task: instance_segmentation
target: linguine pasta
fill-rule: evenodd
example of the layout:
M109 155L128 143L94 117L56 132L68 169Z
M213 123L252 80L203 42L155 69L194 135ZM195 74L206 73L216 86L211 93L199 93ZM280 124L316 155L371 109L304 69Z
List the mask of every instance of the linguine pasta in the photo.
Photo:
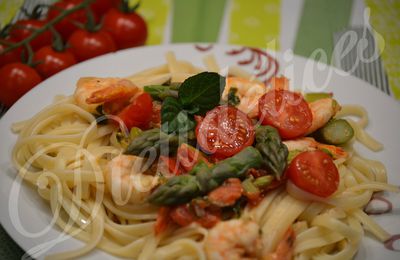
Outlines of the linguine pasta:
M118 140L115 126L97 124L95 116L77 105L73 97L58 96L52 103L30 119L13 124L12 130L19 135L12 153L13 162L20 176L33 187L48 204L53 214L54 220L61 230L85 242L85 246L72 251L46 256L50 259L65 259L78 257L98 248L118 257L137 259L204 259L213 257L205 251L205 242L211 231L195 223L179 228L169 228L163 233L156 235L154 231L158 207L146 202L133 203L116 199L107 185L105 173L110 160L124 151ZM397 192L398 188L387 183L387 177L384 165L380 162L364 158L355 151L350 143L345 148L349 154L348 158L334 160L340 175L340 186L334 195L327 198L317 197L303 191L291 183L268 192L263 200L255 207L247 206L239 219L254 221L261 229L262 256L275 251L288 228L292 227L296 235L293 250L293 259L350 259L355 255L366 232L373 234L378 240L384 242L390 235L362 210L375 192L384 190ZM132 75L126 78L141 87L149 85L162 84L167 81L182 82L190 76L203 71L188 62L176 60L174 53L167 53L166 57L167 63ZM355 142L359 142L375 152L384 148L364 130L368 124L368 116L365 109L356 105L345 105L336 117L358 117L358 121L348 120L355 131ZM220 68L213 56L208 56L203 59L208 71L220 72ZM232 67L228 73L244 77L250 77L248 73ZM143 175L137 178L140 184L145 181Z

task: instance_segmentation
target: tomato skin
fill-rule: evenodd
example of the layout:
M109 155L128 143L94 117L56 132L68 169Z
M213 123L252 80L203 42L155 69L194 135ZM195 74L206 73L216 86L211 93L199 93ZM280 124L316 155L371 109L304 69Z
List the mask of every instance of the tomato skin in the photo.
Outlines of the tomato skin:
M186 226L191 224L195 219L195 218L194 214L190 211L189 206L188 204L184 204L173 208L170 213L170 216L172 220L176 223L181 226Z
M5 65L0 70L0 78L2 82L0 88L0 100L5 106L10 107L22 96L36 85L41 82L41 78L35 70L27 65L18 62Z
M224 182L222 186L220 186L212 191L208 194L208 198L211 203L220 207L232 206L242 195L243 194L243 190L240 179L236 178L229 178Z
M118 49L122 49L139 46L144 44L147 38L147 27L146 23L140 15L135 12L129 13L124 13L120 11L115 8L112 8L105 14L103 22L103 29L110 33L115 41Z
M96 17L100 18L110 9L115 6L115 0L96 0L91 3L90 6L91 9L96 16Z
M166 207L160 207L158 211L158 213L155 225L154 226L154 230L156 235L160 234L166 230L171 221L169 214L170 214L170 208Z
M198 116L196 119L198 122L196 129L196 136L199 145L204 152L211 154L217 158L227 158L239 152L246 147L253 144L255 134L254 127L251 120L247 115L236 108L231 106L219 106L207 112L206 116L201 121Z
M54 26L56 30L60 33L64 40L67 40L78 27L73 22L78 22L82 24L86 24L87 20L86 12L83 8L74 12L67 16L59 22ZM81 3L82 0L63 0L57 2L50 6L48 13L48 20L52 20L59 15L61 11L70 9Z
M169 172L173 174L174 175L179 175L183 174L183 172L180 166L181 165L178 165L176 158L165 156L160 156L160 160L167 166Z
M259 118L261 121L262 125L270 125L276 128L283 139L292 139L304 135L312 124L312 113L307 103L300 94L286 90L279 89L269 91L259 99Z
M200 151L193 147L185 143L183 143L178 147L177 152L177 162L179 163L179 167L181 167L185 173L191 171L197 163L201 161L205 163L210 166L211 165L207 159Z
M18 41L21 41L28 37L32 34L34 29L35 30L39 29L42 27L46 24L46 21L30 19L25 19L27 20L20 20L18 21L11 27L10 32L11 37L12 37ZM49 31L45 31L38 36L29 43L33 50L35 51L39 49L43 46L51 44L52 38L52 33Z
M334 193L338 189L340 177L337 169L331 157L321 150L316 150L314 151L310 151L302 152L293 159L288 168L287 171L289 178L296 186L308 192L321 197L328 197Z
M117 50L114 42L111 36L105 31L89 32L85 30L80 29L73 32L68 41L70 47L70 51L74 54L78 61L83 61L106 53L113 52Z
M221 220L221 213L219 208L203 208L203 216L196 216L194 212L190 211L189 204L184 204L175 207L171 209L170 216L172 220L176 223L181 226L187 226L194 222L196 222L202 226L206 228L211 228Z
M9 46L5 44L0 42L0 67L1 67L7 64L20 61L21 57L22 48L17 48L10 51L6 53L1 53ZM1 41L12 43L14 43L18 41L10 37L9 37L5 39L1 39Z
M142 129L147 129L151 120L152 114L152 98L148 93L144 92L134 99L132 103L126 107L117 115L125 124L128 129L130 129L133 127L138 127Z
M71 52L67 50L60 52L56 51L49 45L43 47L37 51L34 55L34 61L39 62L35 68L44 79L49 77L57 73L62 70L71 66L77 63L76 59Z

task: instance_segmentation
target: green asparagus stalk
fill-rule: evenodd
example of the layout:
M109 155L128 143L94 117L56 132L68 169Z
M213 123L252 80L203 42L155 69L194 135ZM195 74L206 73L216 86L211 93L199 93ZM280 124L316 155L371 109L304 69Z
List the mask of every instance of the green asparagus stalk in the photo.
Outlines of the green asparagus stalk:
M169 135L161 131L157 127L146 131L144 131L139 134L134 138L126 149L125 154L137 155L152 154L157 156L161 154L167 154L175 152L179 145L179 144L183 142L182 138L176 135Z
M282 142L278 132L276 129L270 126L260 126L256 128L256 147L261 154L264 160L264 164L268 171L274 174L277 179L279 180L282 174L285 169L287 164L288 150L286 146Z
M198 163L188 175L182 175L173 177L164 184L159 186L149 197L149 202L153 204L170 206L185 203L190 201L196 197L205 195L212 190L220 186L227 178L241 178L245 177L247 170L251 168L258 168L262 166L263 159L259 151L253 147L248 147L237 154L216 164L210 168L203 162Z

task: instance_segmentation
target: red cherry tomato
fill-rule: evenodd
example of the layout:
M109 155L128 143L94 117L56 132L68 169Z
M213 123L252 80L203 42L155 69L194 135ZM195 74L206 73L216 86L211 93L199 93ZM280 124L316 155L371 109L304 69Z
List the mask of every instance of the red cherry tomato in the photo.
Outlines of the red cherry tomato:
M11 27L10 32L11 37L12 37L18 41L19 41L23 40L31 35L33 31L39 29L45 25L47 23L44 21L31 19L27 19L25 20L20 20L18 21ZM37 50L43 46L51 44L52 38L52 33L49 31L45 31L38 36L30 42L30 46L31 46L33 50Z
M0 67L1 67L7 64L20 61L22 49L20 48L13 49L13 50L6 53L3 53L3 51L9 46L6 44L0 43ZM7 39L1 39L1 41L12 43L18 42L14 39L10 38L5 38Z
M135 12L129 13L124 13L114 8L112 8L105 14L103 22L103 29L110 33L115 41L119 49L128 48L143 45L147 38L147 27L146 23L140 15Z
M262 96L259 100L259 118L263 125L270 125L277 128L282 138L287 139L298 137L306 133L312 122L312 113L307 103L300 94L286 90L271 90Z
M237 153L246 147L252 145L254 138L254 128L251 119L244 113L234 107L228 106L219 106L209 111L201 122L196 126L196 134L198 143L202 150L209 154L213 154L220 158L224 158L229 157Z
M47 78L66 68L71 66L77 63L76 59L70 51L66 50L60 52L55 50L50 45L43 47L37 51L34 55L34 61L39 63L35 68L43 78Z
M36 85L41 82L41 78L34 69L22 63L17 62L5 65L0 70L0 77L1 81L0 88L0 100L5 106L10 107L22 96Z
M90 5L90 7L94 14L99 18L103 16L108 10L115 6L115 0L95 0L97 1L93 1Z
M85 30L79 29L74 32L69 39L68 42L71 52L74 54L78 61L82 61L104 54L111 52L116 51L116 47L114 42L111 36L107 32L101 31L93 32L89 32Z
M308 192L321 197L327 197L333 194L337 189L339 185L339 173L331 157L321 150L317 150L311 151L302 152L293 159L288 168L289 179L298 187Z
M117 116L123 121L128 129L130 129L133 127L138 127L144 129L148 128L152 117L152 99L149 94L144 92L144 93L140 94L137 98L133 100L133 102L122 110Z
M87 21L87 17L85 9L80 9L67 16L59 22L54 26L57 31L61 34L64 40L67 40L70 36L78 27L75 23L77 22L85 25ZM83 0L63 0L55 3L49 8L48 15L48 20L51 20L58 16L63 10L67 10L72 8L81 3Z

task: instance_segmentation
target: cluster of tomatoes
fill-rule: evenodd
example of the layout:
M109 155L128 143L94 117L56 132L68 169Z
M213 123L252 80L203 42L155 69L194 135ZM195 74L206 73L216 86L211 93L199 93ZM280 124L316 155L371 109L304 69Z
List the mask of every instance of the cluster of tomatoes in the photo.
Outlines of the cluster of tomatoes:
M58 72L79 62L107 53L121 49L139 46L144 44L147 38L147 25L141 16L135 12L138 5L130 8L127 0L97 0L90 3L88 8L81 8L72 13L65 16L65 11L75 8L86 0L60 0L49 7L44 18L34 12L26 19L20 20L10 26L6 33L0 40L0 78L2 82L0 86L0 102L9 107L28 91L43 80ZM28 43L33 52L30 58L26 47L22 46L7 52L3 52L11 45L23 41L39 30L46 28L43 32L39 34ZM65 17L52 27L46 25L60 15ZM35 7L36 11L41 9Z

